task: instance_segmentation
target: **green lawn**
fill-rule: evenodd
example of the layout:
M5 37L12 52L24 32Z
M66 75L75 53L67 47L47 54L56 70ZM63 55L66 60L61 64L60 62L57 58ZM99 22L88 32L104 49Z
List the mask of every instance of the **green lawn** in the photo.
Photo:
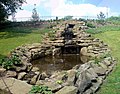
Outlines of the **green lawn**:
M118 62L116 67L115 67L113 72L111 73L110 74L107 78L102 86L102 87L98 93L99 94L120 94L120 31L109 31L105 32L96 34L93 35L98 38L99 38L108 44L111 50L111 52L113 56Z
M109 75L105 81L104 82L104 83L101 88L98 92L98 94L120 94L120 50L119 52L120 48L120 24L115 25L113 24L109 25L106 25L98 28L88 29L86 32L93 34L93 36L102 40L106 43L107 43L110 49L111 49L111 53L113 57L117 60L117 65L114 69Z
M29 44L36 42L41 42L42 38L42 35L46 32L50 31L50 29L46 29L34 28L29 28L17 27L13 27L15 28L11 28L0 30L0 58L2 58L7 55L8 55L10 51L19 46L24 44L31 43Z

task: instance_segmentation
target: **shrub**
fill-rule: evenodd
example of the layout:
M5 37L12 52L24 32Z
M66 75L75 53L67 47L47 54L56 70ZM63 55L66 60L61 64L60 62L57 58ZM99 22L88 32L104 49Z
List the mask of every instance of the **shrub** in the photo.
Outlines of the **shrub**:
M21 61L17 55L14 55L10 58L4 58L0 60L0 65L4 68L10 70L8 69L13 69L15 65L17 65L21 64Z
M95 25L91 24L93 23L87 22L86 25L87 26L91 28L95 28Z
M36 86L32 86L32 88L29 92L29 94L53 94L51 90L46 86L42 86L34 85Z
M5 58L2 62L2 67L6 69L12 69L13 67L13 63L11 59L6 58L6 60Z

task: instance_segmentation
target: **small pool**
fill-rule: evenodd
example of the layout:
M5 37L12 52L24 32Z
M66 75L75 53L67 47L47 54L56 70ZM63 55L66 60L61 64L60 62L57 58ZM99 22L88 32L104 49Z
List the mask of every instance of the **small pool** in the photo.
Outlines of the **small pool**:
M63 54L65 55L55 56L48 56L35 60L31 62L33 65L33 67L38 67L41 73L42 72L51 72L56 71L67 70L71 69L75 66L79 64L83 64L83 63L80 58L80 55L72 54Z

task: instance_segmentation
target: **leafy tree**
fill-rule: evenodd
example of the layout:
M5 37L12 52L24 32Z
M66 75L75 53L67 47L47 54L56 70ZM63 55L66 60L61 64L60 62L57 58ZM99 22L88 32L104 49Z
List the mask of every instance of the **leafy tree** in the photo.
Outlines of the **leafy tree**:
M39 16L37 12L36 8L34 8L32 14L32 20L35 21L39 21Z
M105 23L105 17L106 17L104 13L102 12L101 12L97 15L98 21L98 23L102 25L106 24Z
M5 21L8 17L8 16L13 14L11 13L15 13L17 9L21 9L22 4L26 1L24 0L0 0L0 22L1 22Z
M97 16L99 20L104 20L106 16L105 15L103 12L100 12Z

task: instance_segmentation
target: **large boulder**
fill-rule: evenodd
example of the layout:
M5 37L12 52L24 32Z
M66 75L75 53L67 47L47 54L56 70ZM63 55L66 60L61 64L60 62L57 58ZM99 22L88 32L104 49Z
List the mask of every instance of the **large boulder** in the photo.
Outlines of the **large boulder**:
M0 79L0 88L3 89L7 90L7 88L8 87L11 93L14 94L28 94L28 93L31 89L32 86L22 81L18 80L14 78L3 78L5 79ZM3 80L4 80L4 81L3 82ZM4 82L5 82L5 83L4 84ZM6 82L6 85L5 84ZM7 87L6 86L7 85Z
M84 48L81 48L80 54L83 55L87 55L87 49L88 51L87 47L82 47Z

